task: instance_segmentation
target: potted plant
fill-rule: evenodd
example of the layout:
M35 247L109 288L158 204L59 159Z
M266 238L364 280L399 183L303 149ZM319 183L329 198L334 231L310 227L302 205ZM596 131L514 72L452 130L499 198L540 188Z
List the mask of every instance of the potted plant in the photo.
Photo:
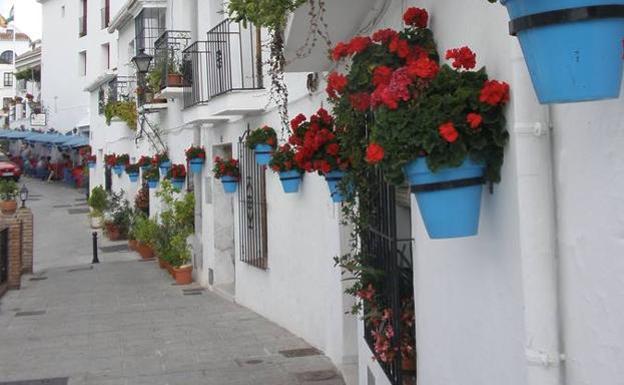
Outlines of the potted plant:
M356 37L348 43L339 43L332 52L332 57L336 60L352 57L347 75L333 73L329 75L327 91L339 126L345 128L339 135L348 143L368 143L363 155L349 154L351 158L382 169L387 180L397 185L402 184L406 176L415 194L429 237L436 239L469 236L478 233L480 205L483 182L499 182L504 150L509 136L505 128L504 106L509 99L509 87L506 83L489 79L484 67L475 72L477 60L475 53L467 47L448 50L445 56L451 63L440 66L433 34L427 27L428 14L425 9L409 8L403 17L407 27L401 32L388 29L375 32L372 37ZM365 133L358 127L366 127Z
M167 69L168 70L167 77L167 87L183 87L184 83L182 73L179 68L179 65L175 57L173 51L169 58Z
M119 101L111 100L107 103L104 109L104 113L106 121L106 124L110 126L112 120L115 116L120 119L127 124L128 128L134 131L137 129L138 114L136 102L131 99L129 100L123 100Z
M133 229L134 234L138 243L136 249L143 259L150 259L154 257L154 251L152 245L153 245L157 234L159 230L158 224L153 220L148 218L143 214L137 216Z
M269 165L272 170L278 173L283 189L285 193L294 193L298 192L303 176L303 172L298 166L294 158L295 156L295 152L290 144L284 144L275 151Z
M91 222L91 227L95 229L102 227L104 213L108 205L107 194L105 190L102 186L97 186L91 190L88 200L88 204L91 210L90 214Z
M185 181L187 175L185 166L182 164L173 164L171 168L167 173L166 178L171 181L174 188L178 190L183 190Z
M114 152L113 154L109 154L105 155L104 159L105 161L105 165L110 168L114 168L116 166L117 160L117 156Z
M205 162L206 155L205 150L203 147L196 146L192 146L185 151L186 158L190 165L190 171L194 173L201 173L203 166Z
M16 182L12 180L8 179L0 179L0 207L3 214L7 215L11 215L15 213L17 209L17 204L16 197L18 193L18 187Z
M171 167L171 162L168 155L166 151L164 151L164 152L156 154L153 159L153 164L158 167L160 168L160 173L164 175L166 175L168 171Z
M277 136L275 130L271 127L266 125L250 132L247 138L246 143L247 147L254 151L257 164L262 165L268 165L271 159L271 155L277 144Z
M129 155L127 154L121 154L117 156L116 155L115 164L113 167L114 171L117 176L121 176L124 170L129 163Z
M127 238L130 227L132 215L132 210L127 199L124 198L124 191L117 192L119 193L111 192L107 198L107 205L105 227L105 232L109 239L113 241L119 240Z
M236 192L238 183L240 179L240 175L239 164L238 160L234 159L223 159L217 156L214 160L213 173L215 178L221 180L225 193L232 193Z
M159 183L160 175L158 167L152 166L147 170L143 173L143 177L146 181L147 179L148 187L151 189L157 188Z
M300 114L291 121L292 134L289 139L289 143L295 147L294 159L298 167L306 172L316 172L320 175L324 176L328 185L333 202L338 203L344 200L341 183L349 167L349 160L341 156L341 146L337 138L338 131L335 125L334 119L325 109L321 108L308 121L304 114Z
M178 285L186 285L192 283L192 272L193 266L189 263L191 260L191 253L187 241L187 236L183 231L174 235L171 239L171 252L173 256L171 263L172 266L173 276Z
M500 0L506 7L510 17L510 33L518 38L540 103L562 103L615 98L619 96L622 74L622 36L624 32L624 1L602 0ZM492 3L496 0L487 0Z
M139 176L140 166L137 164L130 164L126 165L125 170L128 175L130 181L134 183L138 181Z
M146 171L147 169L151 167L152 163L152 158L148 156L141 156L137 163L142 171Z
M95 168L97 159L95 155L94 155L88 154L90 155L85 155L84 158L83 157L85 163L87 164L88 168L92 169Z

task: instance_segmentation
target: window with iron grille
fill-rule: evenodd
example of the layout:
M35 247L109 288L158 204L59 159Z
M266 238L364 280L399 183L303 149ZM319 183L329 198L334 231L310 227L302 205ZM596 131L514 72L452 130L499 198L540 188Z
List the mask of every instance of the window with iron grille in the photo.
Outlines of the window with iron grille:
M13 73L7 72L5 72L4 75L4 86L7 87L12 87L13 85Z
M254 157L254 152L245 145L246 138L249 133L249 129L239 140L238 152L241 176L239 187L239 240L240 260L246 263L261 269L266 269L268 265L267 234L266 182L265 177L265 167L257 164Z
M135 19L135 54L138 54L143 48L145 53L154 56L155 52L154 47L155 42L165 30L166 22L166 8L144 8Z

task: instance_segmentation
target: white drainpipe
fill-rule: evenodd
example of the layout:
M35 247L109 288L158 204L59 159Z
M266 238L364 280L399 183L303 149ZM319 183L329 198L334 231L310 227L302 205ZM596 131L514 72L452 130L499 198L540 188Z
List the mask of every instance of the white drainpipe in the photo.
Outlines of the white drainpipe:
M558 264L556 244L557 234L555 196L551 150L551 129L549 125L549 110L537 101L519 44L514 40L512 53L513 79L512 83L513 121L510 125L511 139L515 145L515 151L517 174L519 244L521 259L520 263L522 282L524 313L524 340L527 365L527 385L561 385L563 356L561 352L560 333L560 320L558 286Z

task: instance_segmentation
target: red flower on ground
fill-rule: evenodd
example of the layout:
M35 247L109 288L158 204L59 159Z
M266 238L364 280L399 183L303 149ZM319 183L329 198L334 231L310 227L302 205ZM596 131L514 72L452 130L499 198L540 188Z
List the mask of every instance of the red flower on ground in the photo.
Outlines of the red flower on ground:
M439 71L439 67L437 63L433 60L426 56L418 59L409 63L407 67L407 71L409 76L413 78L431 79L435 77Z
M365 158L368 164L376 164L382 161L385 155L385 152L383 147L376 143L370 143L366 151L366 156Z
M484 103L494 106L507 103L509 100L509 86L507 83L494 80L489 80L485 82L480 94L479 100Z
M429 17L428 13L425 9L414 7L409 7L403 15L403 19L406 25L413 26L419 28L426 28L428 23L428 17Z
M467 115L467 119L466 119L471 129L477 129L482 123L483 119L481 115L477 113L470 113L468 114Z
M337 98L339 94L343 92L348 83L347 77L339 73L333 72L328 75L328 83L326 89L327 94L331 98Z
M446 52L446 56L445 57L447 60L452 59L452 66L457 69L463 68L467 70L473 69L476 65L476 54L468 47L465 46L460 48L450 49Z
M442 138L448 142L451 143L455 142L458 139L459 135L458 131L455 128L452 122L448 122L439 126L439 133Z

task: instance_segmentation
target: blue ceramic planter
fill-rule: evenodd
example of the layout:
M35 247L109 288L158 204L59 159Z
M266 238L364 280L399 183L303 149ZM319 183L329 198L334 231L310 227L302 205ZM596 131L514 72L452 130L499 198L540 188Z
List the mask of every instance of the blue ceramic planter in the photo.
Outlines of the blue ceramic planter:
M171 163L170 161L166 161L161 163L160 163L159 167L161 175L166 175L170 169L172 164Z
M506 6L511 19L511 29L518 37L539 100L541 104L573 102L614 98L619 96L623 65L622 54L622 37L624 37L624 16L614 17L617 13L612 9L624 6L624 0L500 0ZM599 18L578 16L602 13L608 16ZM550 17L544 12L553 12Z
M114 173L118 176L121 176L125 168L125 166L121 165L117 165L113 166L113 168Z
M139 177L139 173L137 172L131 172L133 173L128 173L129 180L133 183L137 182Z
M235 193L237 189L239 179L229 176L224 176L220 179L223 185L224 191L229 194L230 193Z
M255 158L257 165L268 165L271 160L272 156L273 147L269 145L265 144L259 144L254 147Z
M302 181L302 174L297 170L289 170L291 171L280 172L279 176L285 193L298 193L300 185Z
M171 182L173 187L178 190L182 190L184 187L185 180L183 179L172 179Z
M484 165L467 160L459 167L440 170L436 173L432 173L426 163L426 158L419 158L405 166L404 170L412 189L421 190L415 193L420 212L430 238L435 239L440 239L472 236L478 233L481 200L483 186L479 179L483 177L485 169ZM453 181L459 186L441 185L441 183Z
M88 168L93 169L96 167L96 162L87 162Z
M157 180L147 180L148 186L148 188L153 189L157 188L159 183L159 181Z
M200 158L195 158L190 160L190 171L193 173L201 173L203 168L204 162L204 160Z
M325 175L325 178L329 188L331 197L334 203L340 203L344 201L344 197L339 187L340 183L346 174L345 172L339 170L335 170L330 172Z

